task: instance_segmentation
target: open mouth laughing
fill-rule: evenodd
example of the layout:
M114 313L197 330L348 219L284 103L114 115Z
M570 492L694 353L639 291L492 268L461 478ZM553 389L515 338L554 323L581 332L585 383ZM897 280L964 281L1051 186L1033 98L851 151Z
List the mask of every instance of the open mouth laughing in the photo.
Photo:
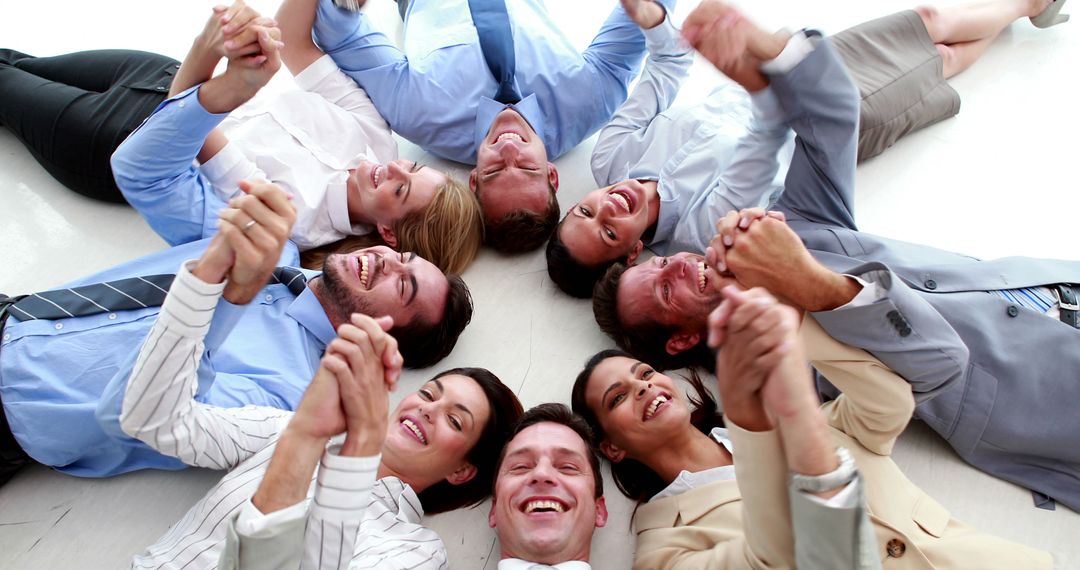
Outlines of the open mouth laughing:
M510 140L525 144L528 142L524 137L519 134L515 132L509 131L501 133L495 138L493 145L507 140Z
M385 179L386 171L386 167L382 165L374 165L371 170L370 178L373 189L377 189L380 183Z
M671 399L670 395L663 393L661 393L656 396L646 408L643 415L643 421L651 420L663 407L669 403Z
M707 265L702 261L698 263L698 287L699 293L705 293L708 282L707 269Z
M521 511L528 515L547 513L561 514L568 509L568 505L559 499L547 497L538 497L528 499L521 504Z
M405 417L401 419L400 424L403 430L408 434L415 438L419 442L424 445L428 444L427 436L420 423L409 417Z
M629 214L634 212L636 205L634 196L629 192L620 189L610 192L609 195L613 201L624 211Z

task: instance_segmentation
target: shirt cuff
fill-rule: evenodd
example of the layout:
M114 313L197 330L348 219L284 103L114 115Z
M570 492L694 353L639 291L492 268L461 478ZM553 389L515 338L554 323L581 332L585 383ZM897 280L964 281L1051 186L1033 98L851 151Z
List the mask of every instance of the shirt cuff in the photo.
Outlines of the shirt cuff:
M850 509L858 507L860 478L858 477L846 484L842 490L827 500L810 492L802 491L807 497L811 501L830 508L845 509Z
M854 280L860 284L862 288L860 292L847 303L834 310L859 308L870 305L877 301L881 297L880 290L877 283L865 281L864 279L851 275L844 275L847 277Z
M669 14L665 14L664 20L659 24L649 29L642 30L644 36L646 40L646 46L649 53L665 53L672 52L685 53L690 51L690 48L681 42L679 30L673 24Z
M765 125L786 125L784 111L775 93L770 86L766 88L750 93L750 97L753 117L759 123Z
M330 55L324 54L299 73L294 76L295 83L302 89L306 91L314 91L320 81L339 69L337 65L333 60Z
M792 35L781 52L776 58L762 63L759 69L764 73L770 75L782 75L789 72L801 63L816 47L817 41L812 39L802 30Z
M381 454L363 457L340 456L341 445L332 443L323 454L318 475L318 483L316 488L314 509L318 509L320 518L338 520L359 518L368 503L371 490L375 483L377 471L381 460Z
M214 310L225 288L225 283L213 284L205 283L191 273L198 262L193 259L182 264L169 290L161 310L161 318L168 319L169 326L179 329L184 334L205 336L214 314Z
M242 506L236 522L236 534L251 538L268 538L274 535L272 528L305 517L308 503L304 501L269 514L263 514L253 503L249 497Z
M247 160L242 152L234 143L229 142L214 156L199 167L201 171L211 183L216 191L222 198L227 200L237 194L239 181L245 179L245 175L240 172L238 167Z

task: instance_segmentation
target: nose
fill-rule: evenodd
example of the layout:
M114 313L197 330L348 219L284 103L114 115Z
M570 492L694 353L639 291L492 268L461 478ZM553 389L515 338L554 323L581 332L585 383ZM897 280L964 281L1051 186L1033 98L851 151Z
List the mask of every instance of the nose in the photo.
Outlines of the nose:
M553 484L555 480L554 477L555 470L553 464L547 460L542 460L537 463L530 473L529 481L533 484Z
M501 158L508 161L512 160L516 160L520 153L520 151L517 146L512 142L506 142L498 147L497 152Z
M411 167L406 160L396 160L389 163L387 166L388 171L391 178L402 179L408 176Z
M652 383L642 380L636 380L635 382L638 384L637 395L638 398L644 397L652 387Z
M395 251L391 250L382 255L380 259L385 270L390 273L395 273L404 271L405 267L401 260L401 254Z

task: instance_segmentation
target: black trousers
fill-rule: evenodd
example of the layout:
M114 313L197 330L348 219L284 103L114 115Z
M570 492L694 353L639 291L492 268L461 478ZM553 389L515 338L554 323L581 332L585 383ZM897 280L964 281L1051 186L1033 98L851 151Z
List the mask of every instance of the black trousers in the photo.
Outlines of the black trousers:
M165 98L180 63L166 56L133 50L96 50L49 57L35 57L8 49L0 49L0 123L14 133L43 167L56 179L75 192L99 200L124 203L124 199L115 183L109 159L115 149Z

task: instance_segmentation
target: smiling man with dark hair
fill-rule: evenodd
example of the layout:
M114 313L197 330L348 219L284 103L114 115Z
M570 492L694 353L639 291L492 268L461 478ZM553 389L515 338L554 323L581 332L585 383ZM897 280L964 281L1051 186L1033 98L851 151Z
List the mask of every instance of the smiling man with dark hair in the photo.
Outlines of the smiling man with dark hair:
M565 570L587 570L593 531L608 522L598 455L592 444L592 432L587 423L563 404L548 403L531 408L522 417L510 441L506 444L498 467L489 521L490 526L496 529L501 548L498 570L531 569L537 563Z

